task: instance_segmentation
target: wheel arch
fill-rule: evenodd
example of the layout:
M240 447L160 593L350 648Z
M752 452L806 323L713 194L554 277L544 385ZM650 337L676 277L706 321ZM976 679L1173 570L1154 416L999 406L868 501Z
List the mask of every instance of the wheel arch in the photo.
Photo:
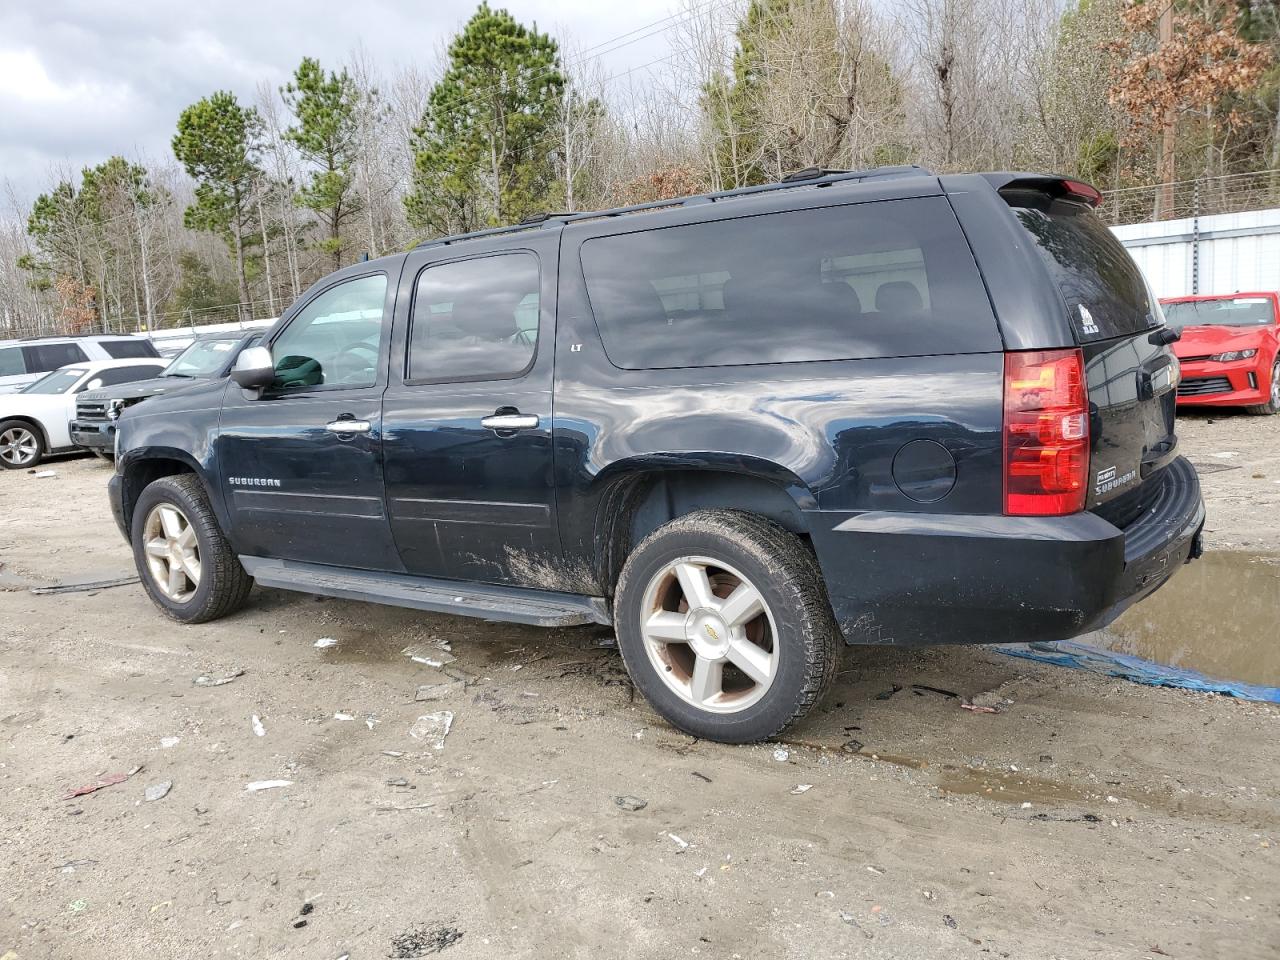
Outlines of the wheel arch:
M686 454L675 458L638 457L616 463L598 476L594 485L598 497L594 526L595 565L602 588L611 596L628 553L648 534L670 520L701 509L734 509L760 515L807 539L808 533L807 511L817 508L816 498L800 478L783 466L769 461L737 456L728 459L721 455L691 456Z
M117 467L122 479L122 506L125 529L132 530L134 508L143 490L152 483L165 477L186 474L194 475L200 482L209 498L220 525L226 530L225 517L217 490L194 457L185 451L169 448L158 448L139 452L131 451L124 462Z
M32 427L38 432L46 453L51 452L49 433L43 422L31 414L15 414L10 416L0 417L0 423L20 422Z

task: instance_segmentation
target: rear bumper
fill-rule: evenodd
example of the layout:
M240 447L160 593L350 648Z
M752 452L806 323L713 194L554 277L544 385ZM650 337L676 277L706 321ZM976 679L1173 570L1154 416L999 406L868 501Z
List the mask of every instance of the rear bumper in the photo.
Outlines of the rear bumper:
M1263 362L1265 358L1260 354L1251 359L1224 363L1208 361L1182 363L1177 399L1178 406L1246 406L1266 403L1269 399L1270 381L1270 367Z
M1142 517L1123 531L1092 512L1052 518L936 515L904 513L810 514L811 531L833 608L847 642L902 645L1060 641L1105 626L1131 604L1154 592L1184 563L1198 556L1204 509L1195 469L1180 456L1161 472L1162 490Z
M85 421L73 420L69 425L71 440L74 446L97 450L108 451L114 450L114 442L115 424L108 422Z

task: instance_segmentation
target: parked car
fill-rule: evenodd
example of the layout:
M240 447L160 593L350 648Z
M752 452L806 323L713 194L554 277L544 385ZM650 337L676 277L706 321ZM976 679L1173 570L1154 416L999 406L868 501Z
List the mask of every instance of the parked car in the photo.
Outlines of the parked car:
M154 398L122 415L110 500L151 599L174 620L208 622L242 606L255 579L261 585L537 625L612 624L633 683L673 725L698 737L737 743L771 736L809 711L833 678L842 643L901 645L1059 640L1101 627L1197 555L1204 510L1195 469L1177 454L1174 421L1176 365L1156 301L1129 255L1091 210L1101 197L1092 187L1056 177L1019 174L936 176L914 167L847 173L813 171L792 182L588 214L549 215L518 226L445 239L336 272L315 284L221 380Z
M76 395L87 390L154 377L163 369L164 364L153 359L94 361L74 364L48 374L17 393L0 396L0 465L7 469L21 469L35 466L48 454L73 448L68 425L75 411Z
M1239 406L1256 415L1280 414L1280 302L1276 291L1172 298L1161 301L1169 327L1181 331L1181 339L1173 346L1182 366L1182 379L1177 391L1180 406Z
M69 364L112 359L156 358L160 355L147 337L128 335L79 335L81 336L37 338L21 340L0 340L0 394L15 392L50 372Z
M158 377L83 392L76 399L74 420L70 424L71 441L77 447L91 451L102 457L113 456L115 423L122 410L146 399L184 386L195 380L225 378L242 349L259 341L262 334L237 331L200 337L163 368Z

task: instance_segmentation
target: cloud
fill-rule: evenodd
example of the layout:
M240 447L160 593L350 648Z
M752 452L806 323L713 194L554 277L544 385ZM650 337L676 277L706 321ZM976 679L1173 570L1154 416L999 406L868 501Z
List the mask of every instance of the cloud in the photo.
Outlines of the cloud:
M335 0L215 0L209 3L177 3L158 0L43 0L39 2L0 3L0 177L13 183L22 201L49 187L52 169L96 164L116 153L166 158L179 112L187 105L216 90L227 89L251 103L261 81L278 88L305 55L334 67L360 45L384 72L402 66L435 67L437 52L475 9L476 3L446 0L408 2ZM579 45L590 46L667 16L676 0L634 0L624 6L589 0L524 0L502 4L520 20L554 32L567 27ZM609 71L626 70L666 53L667 38L660 34L604 56Z

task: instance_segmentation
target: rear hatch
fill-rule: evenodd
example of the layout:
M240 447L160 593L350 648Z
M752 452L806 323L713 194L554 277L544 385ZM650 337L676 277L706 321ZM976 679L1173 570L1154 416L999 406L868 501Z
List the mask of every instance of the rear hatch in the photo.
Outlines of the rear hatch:
M1004 186L999 191L1034 244L1064 300L1074 336L1084 355L1089 403L1091 448L1086 507L1122 527L1136 519L1160 490L1160 473L1176 455L1175 406L1179 369L1165 332L1159 305L1134 260L1092 209L1099 197L1092 187L1052 178L1028 178Z

